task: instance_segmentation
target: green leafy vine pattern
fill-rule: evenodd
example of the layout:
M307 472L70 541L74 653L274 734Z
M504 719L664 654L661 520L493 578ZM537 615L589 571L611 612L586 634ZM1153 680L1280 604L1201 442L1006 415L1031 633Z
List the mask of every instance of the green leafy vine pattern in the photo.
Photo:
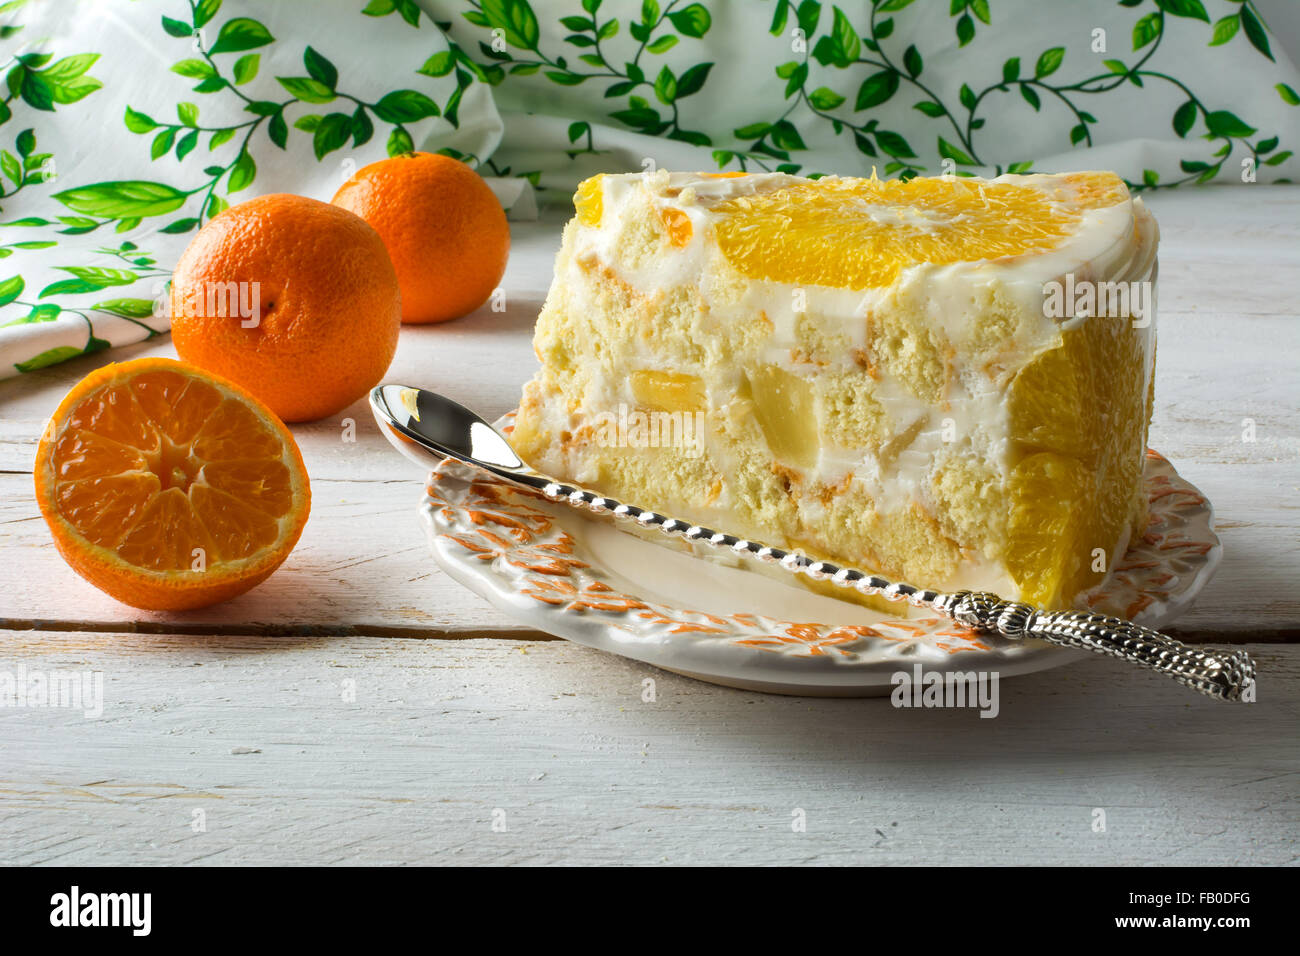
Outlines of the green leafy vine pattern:
M459 129L462 98L473 84L487 82L480 66L432 30L420 59L410 65L408 82L391 89L401 70L390 71L379 88L373 70L354 87L324 49L276 36L263 20L244 14L254 4L233 2L224 6L241 8L223 16L223 0L169 0L153 21L152 50L173 56L168 71L191 85L191 92L166 115L127 100L116 105L122 127L136 138L140 171L171 158L164 174L67 183L52 152L39 150L43 113L63 114L113 81L91 72L103 64L101 52L63 54L25 47L21 17L34 7L24 0L0 4L0 57L6 85L0 103L0 257L15 262L26 254L23 272L0 271L0 353L5 349L5 330L23 326L83 324L84 345L58 344L7 362L0 374L29 371L120 343L165 333L169 320L160 300L171 265L191 234L234 202L257 193L258 162L280 163L295 137L307 137L317 163L342 150L349 155L376 139L384 151L364 161L410 151L432 131ZM299 46L302 70L264 77L261 56L275 43ZM71 238L96 233L119 234L115 244L88 245ZM167 246L162 254L143 252L139 244L147 236ZM29 289L30 274L64 276ZM376 16L374 2L353 7L353 15ZM474 163L475 153L448 147L445 151ZM403 18L418 23L418 11L403 3ZM109 338L97 331L101 325L115 329ZM10 43L18 46L11 56L2 52ZM339 46L353 39L340 31ZM441 81L454 72L454 85Z
M1056 46L1009 58L983 84L963 83L955 97L943 95L916 44L894 40L900 18L915 17L933 30L937 9L945 8L960 49L978 41L980 31L996 25L998 0L880 0L841 6L810 0L773 0L769 33L797 53L771 67L783 90L784 103L729 129L729 135L689 127L679 107L684 97L703 96L716 63L706 59L682 69L654 61L685 44L705 38L714 22L706 4L644 0L637 16L603 15L604 0L582 0L583 15L560 16L561 48L549 48L535 12L527 0L470 0L459 24L446 24L458 38L468 26L490 34L477 42L478 60L494 86L538 73L561 87L593 85L618 107L606 110L607 126L707 147L717 169L767 170L818 176L817 149L807 143L822 126L850 141L863 158L861 168L834 171L861 174L880 164L884 174L908 178L924 173L993 174L1034 171L1034 157L991 160L981 134L989 116L1003 109L1003 97L1018 96L1037 113L1056 109L1069 118L1068 148L1095 146L1101 123L1088 106L1104 95L1128 86L1140 97L1150 85L1174 88L1183 99L1168 120L1173 133L1189 145L1177 177L1163 177L1153 169L1136 170L1128 185L1138 190L1207 182L1220 176L1230 155L1242 147L1253 168L1279 166L1292 156L1276 132L1266 132L1156 64L1171 20L1203 21L1208 47L1247 42L1256 55L1275 61L1267 27L1252 0L1118 0L1118 8L1132 8L1131 55L1104 58L1070 76L1066 46ZM903 129L886 128L876 114L887 104L906 95L918 116ZM577 120L569 126L570 157L600 151L589 120ZM1300 104L1294 86L1280 81L1270 93L1292 107ZM1206 2L1222 4L1224 14L1212 23ZM375 5L403 9L395 0L375 0ZM624 35L636 44L614 48ZM753 61L773 59L758 51Z
M183 84L189 93L144 101L115 97L115 52L26 29L44 0L0 1L0 376L166 332L168 316L155 305L172 263L192 234L229 205L266 188L268 168L282 181L306 153L318 164L352 158L359 163L421 147L439 149L499 177L521 177L564 196L584 174L625 167L629 143L669 142L699 168L797 173L993 175L1034 171L1038 152L988 125L1017 109L1060 138L1057 154L1109 143L1108 107L1169 110L1151 121L1166 160L1122 172L1136 191L1239 179L1239 162L1264 180L1289 181L1300 99L1294 70L1278 52L1255 0L1097 0L1091 56L1078 40L989 57L994 39L1002 50L1029 8L1023 0L733 0L574 0L348 0L312 7L312 16L331 17L331 30L305 30L306 5L260 4L254 0L152 0L123 9L168 72L152 85ZM129 175L103 179L70 145L68 132L94 115L116 117L110 151L129 158ZM1254 97L1231 96L1177 59L1199 45L1271 79ZM561 120L557 140L497 146L503 116L540 111ZM952 82L953 48L960 52L967 82ZM354 67L359 44L382 69ZM35 327L61 330L62 340L42 345Z

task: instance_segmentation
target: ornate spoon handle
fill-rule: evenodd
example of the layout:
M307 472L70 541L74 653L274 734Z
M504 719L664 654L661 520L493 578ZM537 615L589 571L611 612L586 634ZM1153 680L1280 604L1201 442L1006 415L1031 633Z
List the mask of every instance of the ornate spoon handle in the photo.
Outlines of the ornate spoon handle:
M1255 662L1243 651L1215 651L1188 646L1152 629L1122 619L1082 610L1043 611L1026 604L1006 601L990 593L957 592L940 596L931 606L955 620L972 628L1010 638L1033 637L1063 646L1081 648L1125 660L1169 676L1193 690L1221 700L1240 701L1255 678Z
M1255 662L1243 651L1218 651L1188 646L1154 630L1118 618L1081 610L1044 611L1028 604L1003 600L992 593L963 591L943 593L896 582L850 567L844 567L675 519L534 474L490 468L502 477L534 487L548 498L674 535L753 557L786 570L895 601L906 601L915 607L928 608L977 631L1013 639L1034 638L1062 646L1083 649L1115 657L1167 675L1197 692L1225 701L1240 701L1255 681Z

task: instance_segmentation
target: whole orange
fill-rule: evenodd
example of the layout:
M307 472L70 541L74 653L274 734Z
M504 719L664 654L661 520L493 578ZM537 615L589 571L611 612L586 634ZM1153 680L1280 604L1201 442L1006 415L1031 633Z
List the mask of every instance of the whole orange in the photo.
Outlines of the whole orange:
M445 156L418 152L401 155L363 167L341 186L331 202L362 217L380 233L396 269L402 294L402 322L417 324L440 322L472 312L487 300L503 276L511 240L503 207L481 177L466 164Z
M171 281L172 337L179 356L190 363L235 381L265 403L284 421L307 421L334 414L366 394L384 375L395 352L402 313L397 275L379 234L359 217L339 207L297 195L270 194L230 207L202 228L179 259Z

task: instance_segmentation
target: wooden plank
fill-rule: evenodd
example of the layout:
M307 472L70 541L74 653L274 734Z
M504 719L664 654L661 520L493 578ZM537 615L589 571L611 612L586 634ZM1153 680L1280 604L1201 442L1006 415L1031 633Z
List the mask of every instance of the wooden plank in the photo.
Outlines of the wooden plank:
M522 863L801 864L805 863L1294 864L1300 824L1293 729L1300 718L1300 646L1251 646L1261 665L1260 704L1226 705L1196 696L1163 678L1100 658L1000 684L998 718L981 720L973 710L894 710L887 699L837 700L774 697L714 687L564 642L435 641L14 632L1 635L0 672L100 671L105 676L102 718L52 708L0 709L0 863L8 865ZM492 831L494 810L504 811L506 832ZM806 833L790 828L797 810L806 813ZM1105 832L1092 830L1097 808L1105 812ZM654 680L655 701L642 700L646 679ZM194 832L195 811L204 811L206 831Z
M1300 353L1300 327L1291 285L1300 263L1300 187L1243 186L1155 194L1148 199L1163 226L1157 402L1151 442L1214 501L1226 550L1222 568L1180 630L1187 639L1293 639L1300 635L1300 601L1294 591L1300 523L1300 492L1293 477L1300 454L1300 393L1295 384L1294 356ZM32 499L30 469L37 438L49 414L72 382L109 358L97 356L0 383L0 521L7 586L0 596L0 626L292 633L358 633L439 636L451 633L520 635L526 631L432 567L416 517L421 474L387 448L361 402L325 421L294 427L314 482L315 508L302 542L282 570L253 592L225 605L179 616L149 614L120 606L70 573L54 550ZM432 386L493 416L509 409L535 365L530 343L531 327L549 283L559 224L552 219L516 225L504 313L486 311L443 326L405 328L389 380ZM173 354L166 339L112 354L113 359L140 354ZM1242 441L1244 419L1254 420L1256 442ZM343 441L345 418L356 422L356 442Z

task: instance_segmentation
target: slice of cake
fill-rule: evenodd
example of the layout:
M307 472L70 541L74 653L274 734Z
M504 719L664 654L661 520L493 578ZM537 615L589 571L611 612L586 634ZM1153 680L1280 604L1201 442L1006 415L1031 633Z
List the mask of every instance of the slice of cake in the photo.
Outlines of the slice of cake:
M816 180L780 175L658 173L595 176L580 185L534 340L542 368L525 388L513 438L519 453L541 471L666 514L929 587L981 589L1051 607L1067 606L1100 580L1146 521L1142 474L1152 395L1157 228L1151 216L1113 173L921 179L906 182L828 177Z

